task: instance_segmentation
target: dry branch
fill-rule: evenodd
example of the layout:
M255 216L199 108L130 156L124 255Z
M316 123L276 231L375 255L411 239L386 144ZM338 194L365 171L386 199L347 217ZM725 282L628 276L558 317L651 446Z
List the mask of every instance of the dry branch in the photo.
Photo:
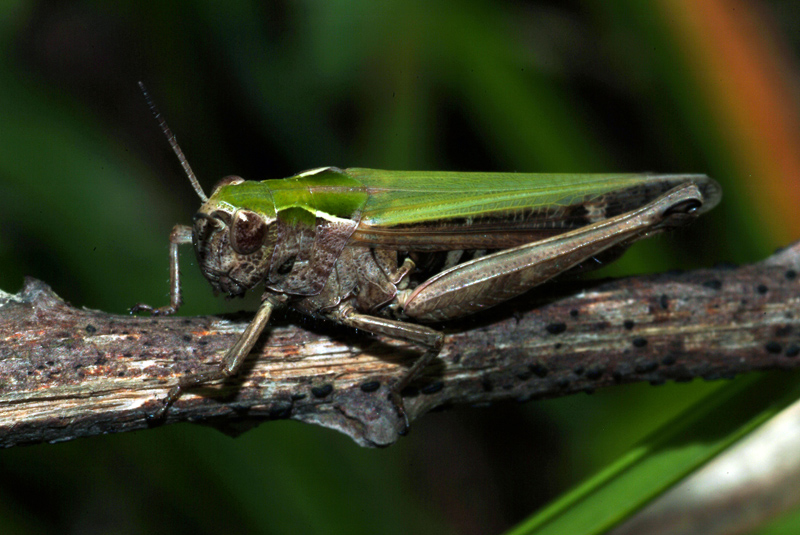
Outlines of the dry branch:
M447 342L438 360L404 393L405 404L411 421L434 408L485 403L510 398L521 400L559 396L622 383L725 378L755 370L796 368L800 362L800 242L759 263L738 268L718 268L588 283L558 286L546 303L521 300L448 328ZM181 375L216 363L240 334L246 323L217 317L131 317L75 308L58 298L44 283L29 278L18 295L0 293L0 446L10 446L145 428L156 424L146 418ZM418 348L332 326L310 331L291 325L269 327L238 379L187 393L169 411L165 423L192 420L236 432L267 419L290 418L338 429L363 445L388 445L397 440L400 423L388 398L388 387L419 354Z

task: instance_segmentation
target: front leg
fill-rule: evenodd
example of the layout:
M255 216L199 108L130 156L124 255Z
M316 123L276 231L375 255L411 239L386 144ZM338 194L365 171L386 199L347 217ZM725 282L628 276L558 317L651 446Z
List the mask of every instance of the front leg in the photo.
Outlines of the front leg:
M269 321L272 311L285 301L281 298L275 298L268 295L264 299L254 318L231 349L227 352L219 366L214 369L184 376L179 381L168 393L161 406L150 418L160 419L165 415L166 411L180 396L187 389L213 381L226 378L235 375L239 370Z
M172 230L169 238L170 244L169 251L170 273L170 305L158 308L154 308L148 305L140 303L133 306L130 310L131 314L141 311L149 312L154 315L170 315L177 312L182 303L179 267L179 253L178 249L179 245L192 244L192 227L178 224Z

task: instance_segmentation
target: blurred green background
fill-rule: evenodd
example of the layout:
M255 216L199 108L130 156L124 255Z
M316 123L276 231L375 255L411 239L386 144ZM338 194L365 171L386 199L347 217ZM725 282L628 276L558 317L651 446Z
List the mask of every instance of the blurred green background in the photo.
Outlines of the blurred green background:
M4 0L0 20L0 289L16 293L25 275L40 278L75 305L122 313L135 302L167 303L167 238L173 223L188 223L199 202L136 89L143 79L165 115L207 192L220 177L234 173L249 179L279 178L318 166L414 169L585 172L647 171L708 173L724 186L723 204L693 227L637 245L619 262L601 273L608 276L760 259L800 236L800 118L797 95L800 6L797 2L688 1L382 1L72 2ZM235 440L190 424L0 452L0 533L262 532L267 533L499 533L610 460L718 384L697 382L656 388L637 385L543 402L430 414L414 425L411 435L387 450L365 451L335 432L291 422L267 423ZM252 308L254 302L216 300L185 250L184 314L206 314Z

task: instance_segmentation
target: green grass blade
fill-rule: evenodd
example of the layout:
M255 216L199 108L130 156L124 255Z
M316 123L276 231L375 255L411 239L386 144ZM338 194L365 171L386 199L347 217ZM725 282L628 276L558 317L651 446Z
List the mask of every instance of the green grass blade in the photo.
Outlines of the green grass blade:
M796 374L772 374L765 376L747 376L710 395L661 428L607 467L511 530L507 535L554 534L569 533L573 535L603 533L629 516L675 483L769 419L798 398L800 390Z

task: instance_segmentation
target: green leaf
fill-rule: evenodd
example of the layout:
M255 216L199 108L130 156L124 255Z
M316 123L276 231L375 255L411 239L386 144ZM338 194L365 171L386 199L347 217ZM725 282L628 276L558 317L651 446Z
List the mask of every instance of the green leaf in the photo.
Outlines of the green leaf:
M586 535L603 533L631 515L671 486L740 439L796 400L800 395L800 385L797 381L797 374L772 374L764 376L752 375L736 381L709 395L671 421L667 423L615 461L510 531L508 535L557 534Z

